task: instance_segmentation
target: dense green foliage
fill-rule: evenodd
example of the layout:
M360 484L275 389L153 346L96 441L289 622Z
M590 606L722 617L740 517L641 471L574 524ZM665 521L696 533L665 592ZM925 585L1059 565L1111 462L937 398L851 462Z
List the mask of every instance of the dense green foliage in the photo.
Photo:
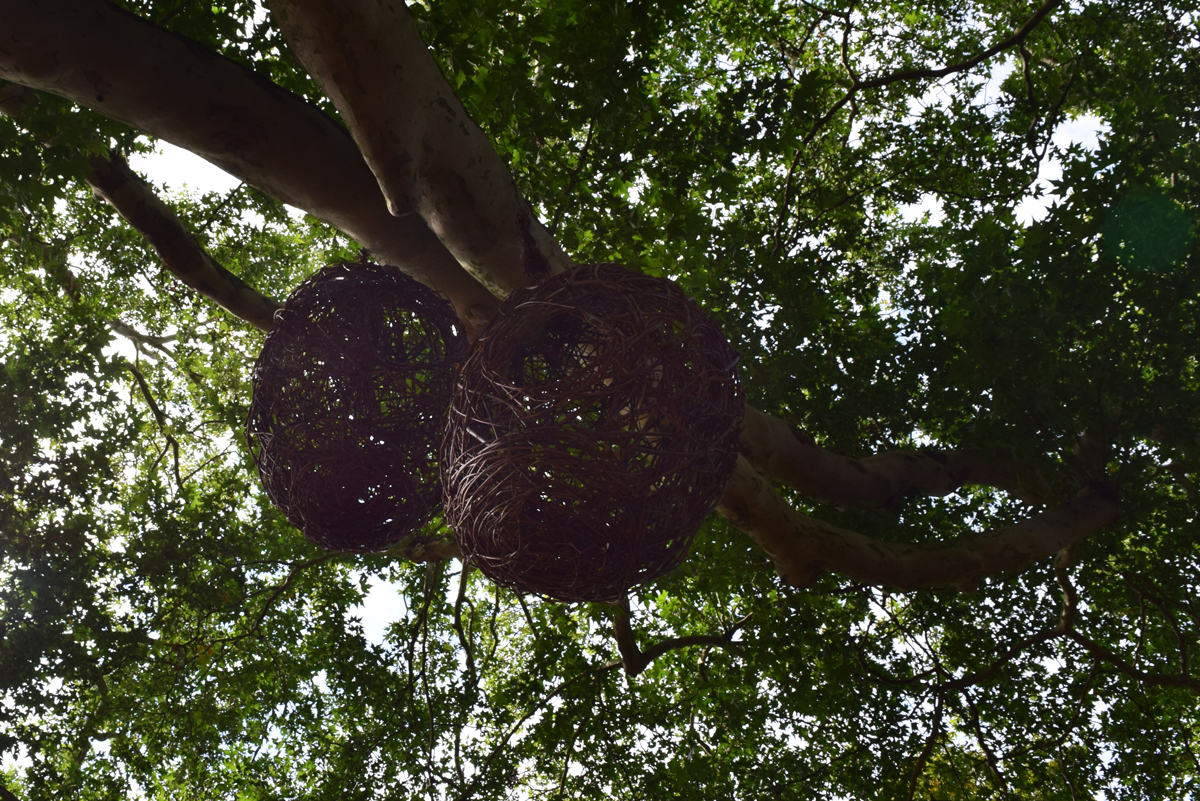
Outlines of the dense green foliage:
M924 445L989 448L1038 468L1057 498L1102 480L1120 495L1122 521L1085 543L1062 571L1047 563L964 594L949 589L895 594L826 575L809 591L785 587L751 541L714 516L684 567L638 592L633 623L643 647L672 636L730 634L731 648L675 648L632 679L614 666L613 609L522 600L449 562L424 566L371 557L324 558L263 499L241 435L249 368L262 337L166 276L148 247L79 181L88 151L146 147L134 132L44 95L16 123L0 116L0 749L8 759L2 782L20 799L163 798L1091 798L1195 798L1200 777L1200 708L1194 688L1200 621L1198 324L1200 320L1200 10L1195 0L1069 2L1053 11L1022 44L964 71L851 91L851 80L960 62L1008 36L1035 11L1026 2L627 2L427 0L413 10L459 96L509 160L522 189L578 261L613 260L676 278L722 322L743 357L750 400L849 455ZM355 244L244 186L223 196L167 195L215 257L251 284L278 298L324 262L355 252ZM217 4L148 0L123 6L230 56L333 111L289 57L277 29L247 0ZM870 511L798 507L881 539L944 540L1022 517L1021 504L982 489ZM400 590L385 641L370 643L354 615L374 577ZM1022 209L1044 159L1063 166L1048 209L1034 222ZM1083 114L1104 124L1097 148L1055 144L1054 130ZM1056 627L1065 595L1078 591L1074 638L1033 636ZM145 335L136 350L113 329L113 320Z

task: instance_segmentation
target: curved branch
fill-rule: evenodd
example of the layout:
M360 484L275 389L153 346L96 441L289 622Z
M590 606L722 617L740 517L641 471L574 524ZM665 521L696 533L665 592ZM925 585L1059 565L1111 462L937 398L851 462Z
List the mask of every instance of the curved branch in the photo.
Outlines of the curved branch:
M231 313L266 332L272 327L274 312L282 305L255 290L216 261L208 254L178 217L128 165L119 155L108 158L96 156L89 159L89 170L84 177L97 197L109 203L126 221L149 241L168 270L184 283ZM34 93L26 87L0 81L0 113L16 120Z
M30 93L27 87L15 84L0 81L0 113L11 118L17 118L24 103L28 100Z
M843 96L820 117L814 123L802 140L791 163L785 183L785 190L781 207L784 217L788 212L793 185L793 177L800 158L806 147L827 124L848 104L854 103L859 92L866 89L882 88L901 81L937 78L967 70L1000 53L1023 44L1030 34L1064 0L1045 0L1026 22L1009 37L963 61L935 69L926 68L896 71L864 81L859 79L848 63L845 38L843 42L843 62L850 76L851 85ZM781 219L776 228L776 251L785 220ZM847 34L849 30L850 19L847 15Z
M571 266L570 260L532 213L491 141L467 113L422 40L404 3L380 3L373 0L272 0L268 3L294 52L342 113L395 216L417 211L462 265L486 284L504 293Z
M614 635L621 658L605 666L611 668L622 666L627 676L634 677L641 673L657 658L673 651L692 646L703 646L736 649L739 645L731 640L737 626L720 636L706 635L692 635L670 638L656 643L645 651L639 650L631 624L631 616L627 598L617 610L614 620Z
M855 90L881 88L901 81L937 78L969 69L1002 52L1022 44L1029 35L1045 18L1049 13L1062 4L1063 0L1045 0L1028 20L1008 38L963 61L935 69L925 68L899 71L865 81L855 83Z
M1051 508L1020 523L942 543L895 543L879 541L796 512L774 491L769 482L741 455L718 510L767 551L783 580L798 587L810 586L823 571L829 570L866 584L906 589L949 584L964 589L974 587L981 575L1012 574L1091 535L1117 521L1117 503L1103 490L1089 487L1070 502Z
M1002 489L1028 503L1043 503L1049 494L1037 477L1019 469L1015 462L990 456L979 450L891 452L860 459L844 457L820 448L809 435L781 420L748 406L739 449L752 465L770 478L818 501L844 507L863 506L872 507L889 505L907 493L916 492L936 496L946 495L965 485L982 485Z
M1193 692L1200 693L1200 680L1183 673L1179 674L1169 674L1147 673L1142 671L1122 658L1110 649L1072 629L1064 635L1079 645L1095 659L1109 664L1128 677L1144 685L1187 688Z
M247 630L239 634L227 636L213 640L211 646L228 645L258 634L266 617L280 597L289 589L297 575L306 569L342 555L338 552L328 552L312 559L292 563L288 574L282 582L275 587L270 595L262 605L254 621Z
M165 267L182 282L236 316L265 331L269 331L274 324L274 314L282 305L254 289L211 257L174 213L133 171L119 155L108 159L97 156L88 161L91 168L86 178L96 195L113 206L122 217L148 240L160 257Z
M317 108L238 63L185 38L169 33L102 0L0 0L0 78L61 96L193 152L254 187L330 223L369 249L381 260L397 266L449 297L467 328L474 333L491 317L500 301L467 273L418 216L392 217L373 175L349 135Z
M178 442L168 429L167 420L161 408L155 400L143 375L136 365L125 361L125 365L135 379L143 396L151 410L159 429L173 453L173 472L177 487L180 492L184 492L184 485L180 473L180 448ZM156 460L154 466L158 465Z

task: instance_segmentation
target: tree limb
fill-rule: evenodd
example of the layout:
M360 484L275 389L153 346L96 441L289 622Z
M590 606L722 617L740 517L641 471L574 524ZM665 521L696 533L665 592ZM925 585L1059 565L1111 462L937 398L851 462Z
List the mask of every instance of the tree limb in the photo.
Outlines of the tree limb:
M174 213L133 171L123 159L117 156L107 159L97 156L89 160L90 170L86 178L96 195L113 206L122 217L145 237L159 255L165 267L182 282L236 316L264 331L269 331L274 323L274 314L282 305L254 289L211 257Z
M139 369L132 363L126 362L125 365L134 377L144 398L148 404L153 414L158 428L165 438L173 453L173 469L175 481L180 493L184 491L183 481L180 474L180 450L178 442L167 428L167 420L163 412L153 396L147 382Z
M1144 685L1178 687L1189 689L1193 692L1200 693L1200 681L1184 673L1174 674L1145 673L1122 658L1110 649L1080 633L1073 630L1064 635L1075 642L1096 659L1111 665L1127 676Z
M337 106L375 176L394 216L417 212L466 269L497 292L504 293L571 266L571 261L533 214L489 138L469 116L425 46L404 3L381 3L374 0L270 0L269 4L294 53Z
M448 297L472 334L490 319L500 301L464 271L418 216L392 217L369 168L349 135L317 108L238 63L185 38L171 34L102 0L0 0L0 79L54 93L190 151L279 200L314 214L358 241L383 261L397 266Z
M291 586L297 575L306 569L342 555L338 552L329 552L305 561L292 563L288 574L285 578L274 590L261 607L253 622L247 630L239 634L220 638L213 641L210 645L228 645L257 634L267 615L278 600Z
M169 271L187 285L236 316L265 331L272 327L274 312L282 305L255 290L216 261L208 254L178 217L128 165L123 158L115 154L108 158L96 156L89 159L89 171L84 177L97 197L109 203L134 228L150 242ZM22 85L0 82L0 113L16 120L33 92Z
M16 118L20 112L22 106L29 96L29 91L26 87L16 84L0 82L0 113L11 118Z
M909 780L907 796L910 801L914 798L918 782L923 773L936 745L937 739L941 735L944 694L938 693L933 718L929 733L922 750L918 756Z
M818 119L804 140L805 145L843 107L854 100L859 92L866 89L882 88L902 81L938 78L967 70L1004 51L1020 45L1051 11L1062 4L1063 0L1045 0L1030 18L1008 38L961 62L934 69L926 68L897 71L862 81L850 70L852 84L846 94L824 115Z
M462 555L457 543L452 540L435 539L423 542L411 537L398 544L376 555L403 559L414 562L439 562L454 558L461 559Z
M1051 508L1020 523L942 543L895 543L879 541L796 512L774 490L769 483L743 456L739 456L735 472L717 509L768 552L783 580L798 587L810 586L823 571L829 570L866 584L906 589L949 584L965 590L974 587L981 575L1012 574L1116 522L1118 510L1116 502L1103 489L1087 488L1070 502Z
M737 648L738 644L731 640L738 626L719 636L707 635L693 635L671 638L658 642L643 652L638 648L631 624L631 616L627 597L619 607L614 618L614 635L621 658L605 666L612 668L622 666L627 676L634 677L641 673L657 658L670 652L684 648L698 645L711 647L730 648Z
M1029 35L1045 18L1049 13L1062 4L1063 0L1045 0L1028 20L1008 38L990 47L963 61L935 69L924 68L894 72L865 81L856 82L855 89L859 90L884 87L901 81L939 78L954 73L965 71L1002 52L1022 44Z
M965 485L985 485L1005 490L1027 503L1044 503L1050 493L1037 477L1019 469L1014 461L996 458L978 450L891 452L860 459L844 457L820 448L809 435L781 420L748 406L738 448L749 463L773 480L778 481L817 501L844 507L869 507L888 506L910 491L941 497Z

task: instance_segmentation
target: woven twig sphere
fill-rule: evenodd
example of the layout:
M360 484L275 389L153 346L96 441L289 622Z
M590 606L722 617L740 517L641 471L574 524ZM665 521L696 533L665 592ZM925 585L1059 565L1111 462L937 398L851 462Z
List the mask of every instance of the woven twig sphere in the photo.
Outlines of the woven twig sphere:
M606 264L580 267L510 296L463 367L453 400L441 456L447 519L465 556L499 585L563 601L616 602L630 589L678 566L701 522L719 500L735 463L745 401L736 371L737 357L718 327L672 282Z
M441 491L436 458L458 362L465 356L467 343L450 304L396 268L363 263L332 264L309 277L288 298L263 346L252 375L253 395L247 423L248 438L267 494L309 541L328 549L361 552L383 551L426 522L441 503Z

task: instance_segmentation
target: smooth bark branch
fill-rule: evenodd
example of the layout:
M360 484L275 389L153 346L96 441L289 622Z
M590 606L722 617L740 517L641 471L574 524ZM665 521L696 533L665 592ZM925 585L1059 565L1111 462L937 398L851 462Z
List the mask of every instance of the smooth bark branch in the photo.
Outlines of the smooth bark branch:
M0 0L0 78L62 96L199 155L250 185L330 223L372 251L379 260L395 265L449 297L467 328L476 333L493 314L500 301L467 273L418 216L392 217L373 176L350 136L317 108L243 66L196 43L160 29L101 0Z
M265 331L272 327L274 312L282 305L255 290L214 260L204 249L178 217L120 157L105 158L97 156L89 160L90 169L85 178L97 196L111 204L124 219L150 242L169 271L184 283L231 313ZM0 114L17 119L25 102L33 92L22 85L0 82Z
M885 506L911 491L941 497L965 485L984 485L1005 490L1027 503L1043 503L1047 494L1036 477L1018 469L1015 462L990 456L981 451L968 450L950 451L894 452L858 459L837 455L819 447L810 436L779 419L747 406L744 426L739 445L741 452L753 466L771 478L821 502L846 507Z
M882 542L796 512L776 493L767 480L741 455L718 510L767 551L782 578L793 586L810 586L823 571L829 570L865 584L910 589L946 584L969 590L982 575L1011 575L1116 522L1118 511L1116 502L1099 490L1087 489L1070 502L1050 509L1017 524L947 542L917 544Z
M211 257L173 212L129 167L123 159L95 157L90 160L91 169L86 178L97 196L111 204L124 219L150 242L168 270L185 284L236 316L247 321L264 331L269 331L274 323L274 314L282 305L252 288Z
M405 215L416 210L465 268L500 294L536 282L540 278L571 266L570 260L531 211L491 141L467 113L424 44L404 3L373 0L269 0L269 4L293 51L337 106L379 183L392 214Z

